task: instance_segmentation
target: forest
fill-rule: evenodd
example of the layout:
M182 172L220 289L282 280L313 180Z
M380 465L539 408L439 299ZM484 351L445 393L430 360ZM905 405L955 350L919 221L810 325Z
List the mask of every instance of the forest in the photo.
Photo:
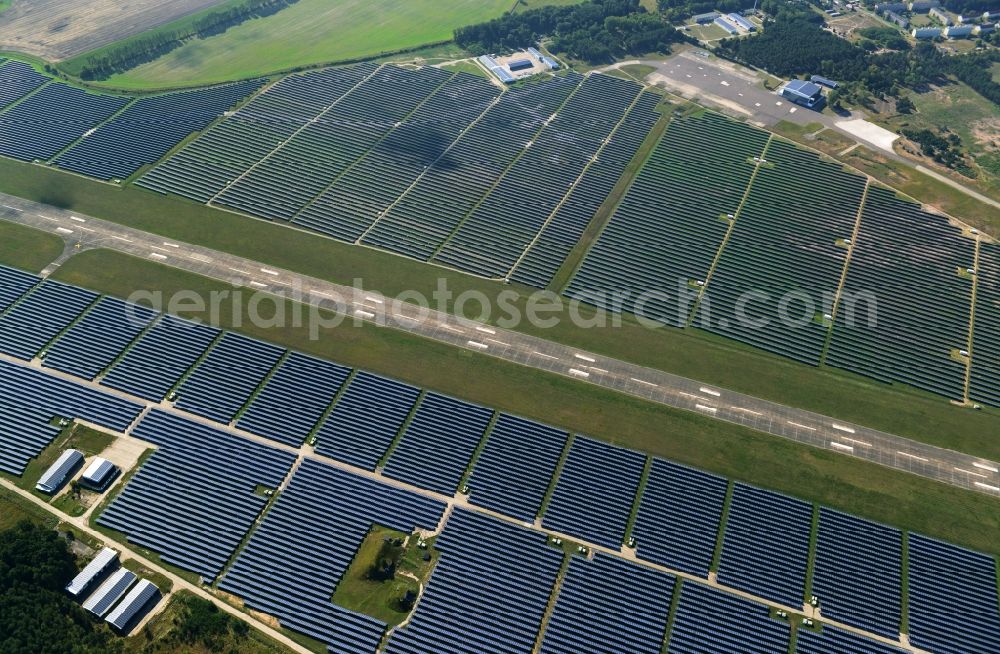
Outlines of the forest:
M455 33L455 43L476 54L498 53L531 46L544 38L551 39L549 46L554 51L594 64L610 62L620 57L670 51L670 45L688 38L677 30L661 15L646 12L638 0L591 0L583 3L567 6L546 6L520 13L514 13L483 23L458 29Z

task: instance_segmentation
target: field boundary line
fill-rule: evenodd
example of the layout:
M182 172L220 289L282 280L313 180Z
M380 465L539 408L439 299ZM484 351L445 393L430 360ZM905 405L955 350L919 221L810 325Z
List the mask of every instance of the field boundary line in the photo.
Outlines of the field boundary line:
M977 235L975 243L971 296L970 297L970 313L967 343L967 348L968 356L966 362L966 367L964 381L964 390L963 399L966 404L970 402L970 394L971 376L974 353L974 338L978 284L980 272L980 259L981 237Z
M265 162L280 151L300 133L326 114L383 68L385 64L381 64L370 73L359 81L329 105L298 128L263 157L253 164L237 177L226 185L203 204L215 207L215 201L222 195Z
M644 87L640 88L639 92L610 131L576 178L555 207L550 213L531 241L524 249L521 254L505 275L504 278L507 282L540 239L542 235L574 193L588 172L611 142L614 137L630 115L645 91Z

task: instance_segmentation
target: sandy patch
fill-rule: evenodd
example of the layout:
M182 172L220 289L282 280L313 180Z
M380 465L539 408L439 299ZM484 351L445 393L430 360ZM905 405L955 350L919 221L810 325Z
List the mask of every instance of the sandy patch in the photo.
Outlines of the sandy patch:
M893 144L900 136L884 128L864 120L858 119L857 120L839 121L835 123L835 126L853 136L888 152L893 152Z

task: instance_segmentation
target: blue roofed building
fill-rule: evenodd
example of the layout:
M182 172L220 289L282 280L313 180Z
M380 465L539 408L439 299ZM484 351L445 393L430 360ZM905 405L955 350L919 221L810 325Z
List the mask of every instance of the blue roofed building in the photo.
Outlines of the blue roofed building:
M825 101L821 88L813 82L801 80L790 80L780 89L780 94L787 99L795 103L805 107L818 110L821 109Z
M746 32L756 32L756 26L751 22L739 14L737 13L730 13L726 15L726 19L733 24L739 29Z
M722 16L719 16L712 22L717 25L726 31L729 35L734 35L738 34L738 29L734 26Z
M71 472L84 461L84 455L77 450L70 449L64 452L48 469L41 477L36 485L36 489L42 492L51 494L58 490L65 483Z

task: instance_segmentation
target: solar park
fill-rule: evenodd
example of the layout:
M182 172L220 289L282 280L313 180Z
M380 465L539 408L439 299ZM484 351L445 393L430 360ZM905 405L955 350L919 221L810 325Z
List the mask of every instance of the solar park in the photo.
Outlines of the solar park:
M929 652L987 654L1000 647L997 560L988 556L544 425L227 332L209 329L7 268L1 268L0 363L0 469L16 476L58 434L53 418L81 419L147 442L156 449L96 517L97 523L245 602L248 608L275 616L283 627L323 642L331 652L662 652L674 653L787 652L901 653L900 629L913 645ZM336 605L330 599L364 538L375 525L436 536L437 563L407 625L391 630L379 620ZM806 612L812 595L818 597L817 627L794 626L774 611ZM179 335L192 335L192 346L159 363L157 356ZM232 384L215 387L223 370L234 371ZM164 371L141 385L143 369ZM136 321L121 319L131 308Z
M610 75L566 72L501 89L480 76L435 68L370 63L291 74L272 83L262 80L137 98L97 95L50 79L25 64L9 60L0 66L0 154L145 188L486 277L542 288L567 277L565 287L549 289L607 310L635 313L672 327L707 331L810 365L831 365L881 382L900 382L953 399L1000 405L995 327L996 249L929 212L815 154L748 125L705 111L677 117L661 113L662 95ZM631 162L643 165L604 225L595 217ZM561 270L588 228L599 232L574 270ZM867 311L866 293L878 298L877 326L860 325L850 319ZM666 127L645 163L633 160L657 125ZM973 342L968 341L974 289L979 291ZM750 289L768 293L768 299L738 302ZM774 321L781 309L797 320L793 326ZM743 318L771 321L765 328L750 327Z

